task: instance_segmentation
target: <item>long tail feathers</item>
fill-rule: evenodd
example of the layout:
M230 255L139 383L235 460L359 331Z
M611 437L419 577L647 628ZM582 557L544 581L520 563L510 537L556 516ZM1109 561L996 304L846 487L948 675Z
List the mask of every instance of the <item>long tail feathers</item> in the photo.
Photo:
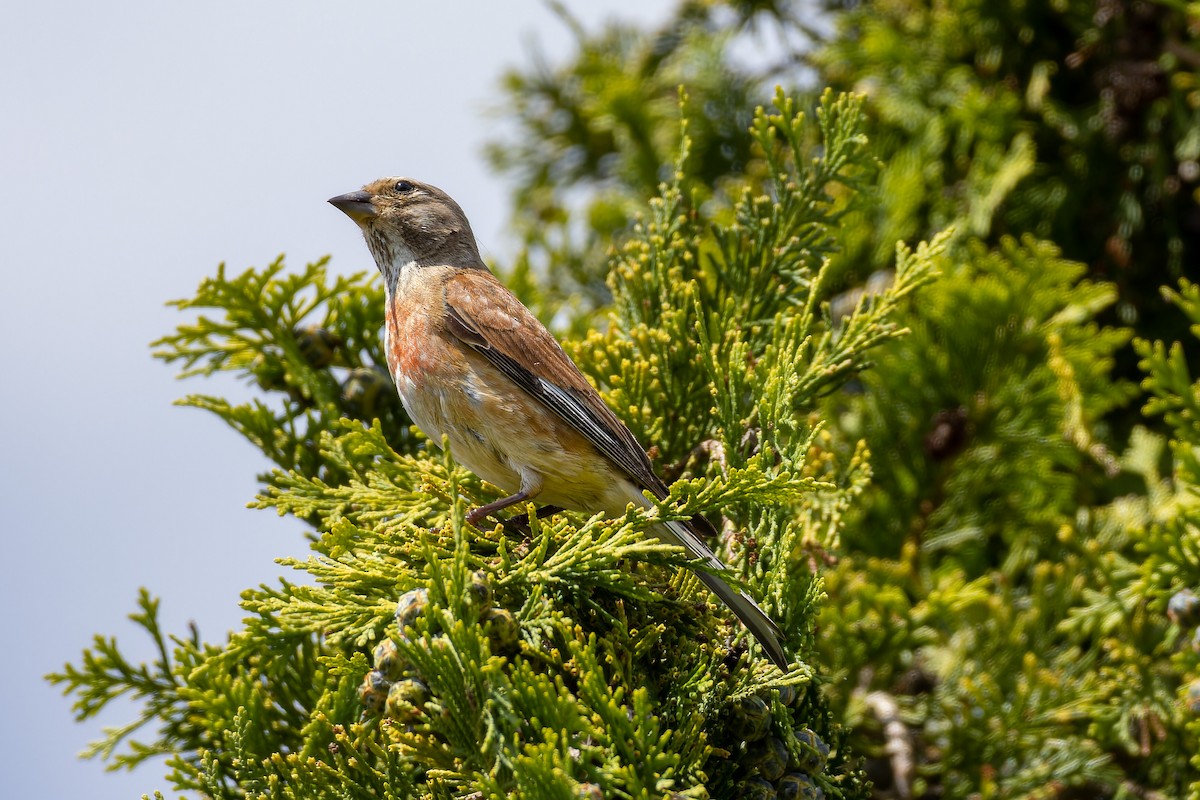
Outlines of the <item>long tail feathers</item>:
M779 640L780 632L775 624L750 596L735 589L718 577L707 573L697 572L697 577L730 608L743 624L758 641L772 662L785 672L789 669L788 660Z
M697 571L697 577L720 599L730 608L742 623L757 640L773 663L785 672L789 669L788 659L780 641L781 633L777 626L749 595L733 588L719 577L705 572ZM683 546L692 557L700 558L714 568L721 569L726 568L702 540L685 522L672 521L656 528L658 535L666 541Z

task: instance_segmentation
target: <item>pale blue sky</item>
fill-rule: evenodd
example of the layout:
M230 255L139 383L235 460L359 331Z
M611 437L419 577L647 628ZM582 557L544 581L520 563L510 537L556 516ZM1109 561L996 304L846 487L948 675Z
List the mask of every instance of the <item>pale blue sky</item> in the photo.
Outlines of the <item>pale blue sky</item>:
M145 0L111 4L54 1L8 4L0 18L0 273L5 312L0 318L0 501L8 643L0 663L0 787L4 798L128 798L166 788L159 762L132 774L105 774L100 763L74 757L101 729L131 719L128 706L85 726L72 723L67 702L40 677L77 658L94 633L117 636L128 653L150 658L147 643L126 619L141 585L161 597L166 628L182 634L192 619L211 642L239 623L238 593L282 574L273 558L306 551L299 524L247 508L266 460L213 416L170 404L185 392L242 392L232 382L176 382L171 368L151 359L148 343L187 319L163 303L189 294L223 260L233 269L266 264L283 251L294 266L332 253L334 269L351 273L372 266L358 231L324 200L385 174L406 174L441 185L464 205L487 256L503 258L515 244L504 236L506 188L485 166L480 149L497 125L480 110L496 102L500 71L524 63L534 38L555 58L572 46L566 28L539 2L252 2L164 3ZM672 0L614 0L572 4L590 27L611 14L644 22L663 20Z

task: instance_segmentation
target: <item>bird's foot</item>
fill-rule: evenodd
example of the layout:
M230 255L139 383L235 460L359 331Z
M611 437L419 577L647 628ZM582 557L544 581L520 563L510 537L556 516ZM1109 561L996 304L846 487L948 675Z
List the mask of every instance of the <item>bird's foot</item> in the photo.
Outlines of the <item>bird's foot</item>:
M523 513L514 516L506 520L502 520L502 524L507 531L525 537L529 536L531 532L528 513ZM551 515L562 511L562 508L555 506L543 506L536 511L535 518L542 519Z

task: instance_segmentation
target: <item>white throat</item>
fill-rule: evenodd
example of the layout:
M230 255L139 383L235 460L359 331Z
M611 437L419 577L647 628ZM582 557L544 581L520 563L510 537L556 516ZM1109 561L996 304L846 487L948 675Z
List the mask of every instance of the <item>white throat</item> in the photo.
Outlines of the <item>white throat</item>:
M403 291L417 267L416 255L407 245L396 237L382 237L375 231L364 227L364 235L369 249L384 279L385 287L389 297Z

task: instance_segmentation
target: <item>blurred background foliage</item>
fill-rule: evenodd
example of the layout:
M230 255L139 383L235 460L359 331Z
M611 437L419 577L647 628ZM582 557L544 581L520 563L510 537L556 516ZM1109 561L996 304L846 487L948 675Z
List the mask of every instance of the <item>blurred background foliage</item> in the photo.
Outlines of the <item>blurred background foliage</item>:
M383 631L390 591L428 586L441 616L399 646L412 649L440 634L465 649L484 647L462 594L472 568L491 568L496 596L516 610L527 641L552 640L577 671L597 658L591 644L562 638L563 613L585 619L635 651L665 720L738 761L663 742L657 729L628 730L693 797L706 777L722 796L929 798L1200 798L1200 381L1192 379L1200 362L1200 238L1200 5L1146 0L792 2L692 0L654 30L623 22L588 31L556 4L578 47L563 63L536 56L506 76L492 113L502 124L486 155L510 184L520 254L496 271L558 333L671 478L733 479L722 505L732 563L794 628L791 642L807 665L798 706L776 705L785 682L719 659L714 617L689 622L677 604L695 587L599 559L610 587L595 607L560 589L546 600L521 552L512 561L494 536L465 537L452 498L488 498L486 486L427 455L379 369L380 288L362 275L331 282L322 263L290 278L280 265L206 283L182 308L219 308L224 313L162 340L160 354L193 370L239 370L274 399L236 407L199 395L185 402L214 411L273 458L261 503L309 519L320 532L311 571L338 590L320 597L290 585L246 595L263 624L221 649L176 639L185 660L285 669L297 686L318 673L329 691L294 700L309 716L302 740L280 710L205 734L169 724L162 749L194 749L176 761L180 782L218 795L233 785L270 787L292 775L339 797L341 775L406 796L437 774L446 793L485 773L487 791L546 796L651 796L665 791L606 750L571 784L566 749L547 742L495 773L446 756L437 741L467 749L471 737L437 728L392 750L334 721L356 707L352 688L370 663L347 645L320 660L318 630L361 646ZM706 727L687 708L716 719L751 696L769 699L777 729L798 724L828 747L812 784L760 781L769 757L729 724ZM189 701L178 664L142 678L101 640L87 662L56 677L80 695L81 716L130 686L167 697L147 711L165 720ZM853 126L786 125L776 102L816 110L826 87L857 93ZM830 484L781 511L754 503L780 475ZM602 698L567 678L556 715L585 718ZM328 743L334 769L267 753L282 740L293 756ZM695 672L651 660L659 641L694 653ZM652 566L673 562L620 538L640 523L626 518L611 541ZM443 525L435 540L397 546L389 531ZM521 677L552 696L547 677L568 662L550 659ZM691 510L704 505L702 486L685 480L675 500ZM800 732L788 740L794 762L812 745ZM417 772L395 753L416 753L434 772ZM282 733L265 744L253 737L264 726ZM277 652L249 646L273 633ZM648 639L632 632L667 618ZM141 617L157 638L148 598ZM674 626L713 637L697 644Z
M852 727L879 797L1197 797L1197 673L1189 592L1200 584L1194 465L1199 442L1194 423L1162 409L1196 402L1195 291L1185 278L1200 276L1200 7L1193 3L1114 0L767 2L686 2L655 30L617 23L600 32L581 32L559 8L580 39L576 57L553 65L537 59L508 75L497 113L514 127L488 150L494 165L513 181L514 218L525 239L521 269L551 277L550 305L571 301L582 311L606 304L603 252L661 180L680 123L673 106L678 84L686 86L685 118L696 143L689 180L698 213L727 222L729 197L770 170L749 143L743 116L778 85L814 98L825 86L863 94L873 166L864 191L849 197L830 269L833 314L888 284L896 241L913 242L951 228L956 236L944 277L909 301L900 321L912 330L875 353L874 367L826 400L823 414L841 456L864 440L871 453L873 483L850 509L838 552L825 554L828 600L817 641L832 680L826 690Z
M890 262L896 240L915 242L953 224L988 243L1028 234L1057 244L1065 258L1083 263L1090 278L1114 283L1118 296L1104 317L1149 338L1178 339L1183 329L1158 292L1200 262L1200 69L1195 5L1144 0L973 2L723 2L682 2L673 18L653 31L618 22L595 34L579 28L565 4L555 6L578 39L578 55L561 65L538 59L506 76L494 113L512 130L487 150L493 165L512 181L514 217L534 266L554 265L556 284L592 303L603 302L604 248L667 174L680 127L675 102L679 85L687 88L693 188L704 195L760 174L763 165L750 149L747 128L753 107L768 101L776 85L815 96L825 87L866 94L870 136L880 172L873 202L860 210L862 223L841 242L838 264L850 286ZM723 205L700 206L717 217Z

